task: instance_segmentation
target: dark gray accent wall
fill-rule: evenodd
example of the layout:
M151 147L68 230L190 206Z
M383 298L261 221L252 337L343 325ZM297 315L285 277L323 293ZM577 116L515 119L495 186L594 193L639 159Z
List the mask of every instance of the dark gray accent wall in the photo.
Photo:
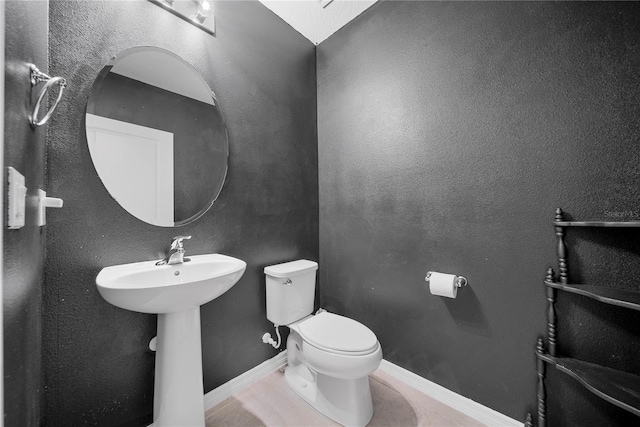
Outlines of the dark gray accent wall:
M161 258L174 235L189 234L194 237L185 243L187 254L222 253L244 259L248 265L243 278L224 295L201 308L205 393L275 355L275 350L260 341L261 334L273 328L266 318L263 269L266 265L301 258L318 259L318 218L315 47L258 2L214 2L217 36L211 36L149 2L82 2L54 1L50 11L50 72L66 77L70 83L65 100L49 126L47 177L49 194L65 199L64 209L49 213L47 229L46 285L44 319L45 420L47 426L92 425L149 425L152 409L154 356L146 347L156 332L156 316L124 311L105 302L98 293L93 280L104 266ZM192 64L215 91L226 121L230 142L229 175L218 200L207 214L193 223L173 230L148 225L129 215L110 197L93 168L86 142L84 124L85 107L93 81L108 60L123 49L142 45L153 45L173 51Z
M47 72L48 1L6 1L5 27L0 31L5 31L5 103L4 168L0 173L6 174L6 167L11 166L24 175L27 188L25 228L8 231L6 210L2 215L3 237L4 250L2 255L4 264L3 279L4 379L4 426L41 426L43 393L43 382L41 370L42 346L42 324L44 257L44 234L36 224L37 190L44 189L46 132L46 127L32 128L28 119L31 108L44 84L39 84L35 89L31 89L29 64L34 63L42 72ZM7 191L6 186L2 192L6 204Z
M559 206L576 219L638 219L640 208L640 80L640 4L634 3L596 2L446 2L381 1L317 47L321 306L364 322L378 335L386 359L458 393L521 421L536 406L535 343L546 327L546 301L542 282L547 266L555 266L554 210ZM561 294L558 303L560 353L640 374L639 313L597 303L586 298ZM569 236L571 279L637 289L639 233L631 231L573 230ZM549 367L549 425L634 425L638 418L602 401L572 380ZM430 270L465 275L470 282L454 300L430 295L423 276Z

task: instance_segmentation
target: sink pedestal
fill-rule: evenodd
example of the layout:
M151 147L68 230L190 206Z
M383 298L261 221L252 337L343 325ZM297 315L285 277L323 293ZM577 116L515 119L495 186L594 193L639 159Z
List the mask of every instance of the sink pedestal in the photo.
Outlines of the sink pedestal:
M246 268L245 261L220 254L191 255L189 263L157 265L156 260L106 267L95 277L98 290L105 300L118 307L138 312L158 314L154 401L154 427L205 427L200 311L200 306L215 299L230 289L242 276Z
M154 417L153 427L205 427L201 338L200 307L192 309L170 313L158 314L156 365L155 366Z

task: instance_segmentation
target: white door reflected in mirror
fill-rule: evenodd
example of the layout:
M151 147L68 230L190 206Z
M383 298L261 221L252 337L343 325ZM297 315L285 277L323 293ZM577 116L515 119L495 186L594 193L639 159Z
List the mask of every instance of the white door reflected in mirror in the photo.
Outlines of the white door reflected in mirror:
M148 223L169 227L174 225L174 210L173 137L172 133L94 115L86 114L86 126L89 149L96 169L109 193L113 195L121 206L138 218Z

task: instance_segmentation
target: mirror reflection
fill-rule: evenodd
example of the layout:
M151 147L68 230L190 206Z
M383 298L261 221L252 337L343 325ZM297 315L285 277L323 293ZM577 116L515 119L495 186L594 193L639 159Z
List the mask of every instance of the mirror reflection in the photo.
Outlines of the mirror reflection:
M132 215L150 224L168 227L186 224L203 215L211 206L221 191L227 171L228 143L226 128L214 94L196 70L181 58L169 51L154 47L138 47L125 50L111 60L99 74L92 88L86 111L86 134L92 160L100 178L112 197Z

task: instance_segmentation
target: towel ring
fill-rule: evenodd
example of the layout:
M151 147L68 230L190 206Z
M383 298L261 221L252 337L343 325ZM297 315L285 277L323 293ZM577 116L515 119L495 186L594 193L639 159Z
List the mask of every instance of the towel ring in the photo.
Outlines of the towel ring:
M47 122L53 113L61 99L64 89L67 85L66 80L61 77L52 77L39 71L39 70L35 65L31 64L30 66L31 70L31 84L34 86L41 82L46 82L40 93L34 106L33 111L29 119L33 126L42 126ZM55 83L60 86L56 100L50 109L42 119L38 120L37 116L40 109L41 102L46 94Z

